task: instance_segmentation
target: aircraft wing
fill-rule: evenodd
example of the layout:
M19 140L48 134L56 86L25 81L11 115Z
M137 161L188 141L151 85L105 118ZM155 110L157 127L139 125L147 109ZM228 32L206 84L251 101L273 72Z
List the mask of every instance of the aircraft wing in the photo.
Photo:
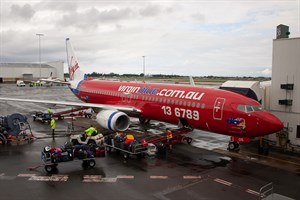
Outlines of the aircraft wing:
M59 80L43 79L38 79L41 81L52 83L57 83L66 85L70 85L70 82L63 81Z
M0 101L13 101L24 102L33 103L52 104L59 105L72 106L81 107L92 108L105 109L109 110L109 109L113 110L117 110L121 111L126 112L140 113L142 111L133 107L107 105L105 104L99 104L80 102L74 102L47 100L28 99L9 98L6 98L0 97Z

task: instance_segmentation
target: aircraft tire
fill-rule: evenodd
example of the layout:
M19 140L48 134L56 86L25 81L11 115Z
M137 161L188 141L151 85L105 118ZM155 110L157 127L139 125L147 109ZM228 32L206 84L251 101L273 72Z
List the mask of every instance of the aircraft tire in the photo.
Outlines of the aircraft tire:
M237 146L233 143L235 142L229 142L228 147L229 152L230 151L234 151L235 150L235 146Z
M186 140L188 144L191 144L192 142L192 138L188 137L187 136Z
M239 143L237 142L229 142L228 146L228 150L231 151L235 151L239 150Z

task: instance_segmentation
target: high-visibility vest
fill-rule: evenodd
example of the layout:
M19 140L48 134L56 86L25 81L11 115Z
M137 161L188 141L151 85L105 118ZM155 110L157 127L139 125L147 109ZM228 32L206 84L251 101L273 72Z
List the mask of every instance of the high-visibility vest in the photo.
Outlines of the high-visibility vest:
M54 118L53 117L50 123L51 128L54 129L56 128L56 123Z
M171 131L167 131L167 139L172 139L173 137L172 132Z
M93 127L90 127L84 131L88 134L86 135L90 137L91 136L92 136L93 133L97 133L97 130Z

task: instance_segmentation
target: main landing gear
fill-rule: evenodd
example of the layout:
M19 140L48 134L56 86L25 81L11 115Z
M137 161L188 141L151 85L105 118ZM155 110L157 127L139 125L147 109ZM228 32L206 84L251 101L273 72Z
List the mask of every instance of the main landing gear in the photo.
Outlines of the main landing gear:
M147 119L141 117L140 116L139 121L141 125L145 125L150 123L150 121L151 120Z
M228 150L231 151L239 151L240 147L240 144L238 142L234 141L230 141L228 145Z

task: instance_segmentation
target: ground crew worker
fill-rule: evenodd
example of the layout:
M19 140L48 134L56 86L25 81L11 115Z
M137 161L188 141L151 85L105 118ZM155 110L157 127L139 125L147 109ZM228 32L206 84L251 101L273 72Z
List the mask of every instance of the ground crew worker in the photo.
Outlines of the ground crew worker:
M87 137L90 137L94 135L95 134L97 134L97 129L92 126L94 125L91 125L87 130L86 128L85 132L87 135Z
M56 126L56 122L54 118L52 117L50 124L50 125L52 129L52 134L54 140L54 134Z
M167 127L166 132L167 142L169 146L169 150L172 151L172 140L173 136L172 131L168 128Z
M51 114L52 112L51 108L49 106L48 111L48 113Z

